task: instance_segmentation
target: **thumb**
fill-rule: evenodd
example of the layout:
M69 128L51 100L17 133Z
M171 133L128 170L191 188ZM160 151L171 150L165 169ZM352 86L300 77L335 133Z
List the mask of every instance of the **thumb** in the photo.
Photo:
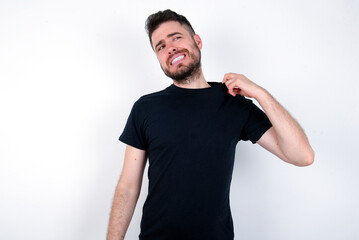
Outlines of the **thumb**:
M231 79L233 77L232 74L233 73L228 73L226 74L225 74L223 78L222 83L224 83Z

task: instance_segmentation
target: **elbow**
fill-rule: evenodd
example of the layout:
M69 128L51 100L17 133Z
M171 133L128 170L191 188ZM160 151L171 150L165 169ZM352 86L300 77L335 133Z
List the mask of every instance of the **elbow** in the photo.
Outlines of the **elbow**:
M313 150L311 149L310 149L307 154L300 159L300 161L299 161L295 164L296 166L303 167L311 165L314 163L315 154Z

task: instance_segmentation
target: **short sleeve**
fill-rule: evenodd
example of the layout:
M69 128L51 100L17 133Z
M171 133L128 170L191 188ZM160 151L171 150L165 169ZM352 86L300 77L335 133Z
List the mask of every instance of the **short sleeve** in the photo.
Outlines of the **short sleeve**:
M126 144L130 145L134 147L142 150L146 150L147 149L147 145L146 140L144 129L144 115L143 111L141 111L140 107L140 103L138 100L133 106L122 134L120 135L119 140Z
M245 141L250 140L254 145L261 137L272 125L270 121L264 112L260 109L250 100L246 99L247 100L249 105L248 110L248 116L247 121L246 121L242 130L240 139Z

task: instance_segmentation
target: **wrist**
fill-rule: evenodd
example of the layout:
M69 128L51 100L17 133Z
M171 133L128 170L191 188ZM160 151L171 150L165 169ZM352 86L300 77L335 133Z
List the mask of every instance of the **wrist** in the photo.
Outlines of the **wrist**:
M258 90L256 92L254 96L254 100L255 98L258 102L265 101L265 99L269 97L270 96L269 92L265 89L259 86L258 85Z

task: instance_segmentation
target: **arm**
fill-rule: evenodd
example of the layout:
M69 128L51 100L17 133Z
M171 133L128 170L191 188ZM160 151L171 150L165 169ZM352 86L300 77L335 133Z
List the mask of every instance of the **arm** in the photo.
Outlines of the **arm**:
M107 240L124 240L125 235L128 227L133 215L135 208L140 192L141 188L144 169L146 164L147 156L145 151L135 148L131 146L127 145L125 152L125 157L122 172L116 188L108 229Z
M273 126L259 139L258 144L273 153L286 162L299 166L306 166L312 164L314 160L314 153L303 130L300 126L286 110L263 88L257 85L241 74L236 74L230 73L225 75L223 81L227 86L229 94L234 96L238 93L247 97L255 98L261 106L271 122Z

